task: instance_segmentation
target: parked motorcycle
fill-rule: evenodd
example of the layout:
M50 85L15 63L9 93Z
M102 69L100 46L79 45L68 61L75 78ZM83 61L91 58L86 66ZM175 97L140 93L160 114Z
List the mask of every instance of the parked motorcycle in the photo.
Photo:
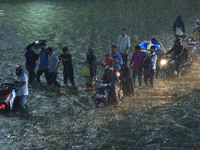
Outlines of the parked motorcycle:
M10 83L2 83L0 86L0 111L4 111L4 112L8 111L12 111L13 109L14 103L16 96L16 94L15 85Z

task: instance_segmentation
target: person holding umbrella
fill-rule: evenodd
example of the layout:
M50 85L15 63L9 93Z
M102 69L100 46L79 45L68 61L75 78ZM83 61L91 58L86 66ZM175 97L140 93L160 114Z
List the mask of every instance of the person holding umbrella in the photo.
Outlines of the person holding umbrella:
M29 74L29 83L33 83L35 80L36 75L35 74L36 60L38 60L39 56L40 55L38 55L34 52L35 48L34 49L34 44L29 44L26 49L27 50L25 54L26 62L26 68Z

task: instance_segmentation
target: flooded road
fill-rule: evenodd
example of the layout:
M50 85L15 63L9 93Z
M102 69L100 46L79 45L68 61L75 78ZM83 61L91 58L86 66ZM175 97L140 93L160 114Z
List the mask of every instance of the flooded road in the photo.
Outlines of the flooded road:
M82 149L192 149L190 148L198 149L200 146L200 129L199 125L200 113L200 105L199 98L200 94L199 75L199 70L200 64L196 63L193 66L193 71L187 75L178 79L156 79L154 88L136 88L135 97L127 97L121 104L100 109L95 109L91 97L94 93L93 91L87 92L80 90L78 95L74 94L61 95L56 91L49 89L39 93L34 89L30 88L31 93L28 99L28 105L29 113L22 116L15 116L1 115L0 121L1 123L0 137L1 139L0 144L6 149Z
M4 10L5 16L0 18L0 76L3 77L5 82L13 82L15 77L14 71L17 64L24 65L25 61L23 48L31 42L37 39L47 39L47 46L52 46L59 55L63 46L68 46L73 57L73 62L75 73L75 81L79 89L76 93L68 92L65 94L60 94L60 90L53 87L47 89L42 86L36 84L29 87L30 94L28 98L28 113L23 115L0 114L0 142L1 148L6 150L15 149L66 149L82 150L93 149L149 149L200 149L200 129L199 125L200 115L200 104L199 100L200 92L199 75L200 62L194 63L192 72L185 76L178 79L156 79L154 88L135 88L135 97L126 97L123 103L116 106L111 106L101 109L95 109L92 99L95 91L85 91L84 79L81 78L82 66L78 66L78 62L85 59L86 52L89 47L93 48L96 55L99 61L104 61L104 54L110 51L110 46L117 43L117 38L122 28L126 28L131 39L131 44L134 46L144 40L147 40L155 36L163 43L166 49L172 48L173 40L173 35L171 30L171 26L177 15L182 14L185 22L187 36L191 33L196 19L200 13L199 5L199 1L184 0L179 6L176 1L171 2L165 1L158 2L154 0L150 1L142 0L138 1L126 0L111 1L107 0L95 1L86 0L62 1L42 1L10 0L9 2L0 0L0 9ZM62 65L58 77L58 82L62 83ZM98 77L101 78L103 69L98 67ZM42 78L43 83L46 81Z

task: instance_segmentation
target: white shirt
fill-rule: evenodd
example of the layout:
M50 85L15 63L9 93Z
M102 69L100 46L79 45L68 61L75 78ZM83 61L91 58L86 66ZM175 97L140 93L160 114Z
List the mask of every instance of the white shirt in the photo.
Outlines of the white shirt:
M58 64L60 61L58 57L58 56L53 53L52 55L48 55L48 60L49 72L53 72L57 69L58 65Z
M156 70L157 56L157 54L155 52L151 54L152 62L152 67L153 65L152 69L155 70ZM153 57L152 58L152 56L153 56Z
M127 49L127 48L131 46L130 41L130 39L126 34L124 38L121 34L118 38L118 43L119 51L121 54L125 54Z
M176 30L175 34L179 36L185 35L184 34L181 28L177 27L176 26Z
M24 86L19 88L16 93L16 96L20 96L27 95L29 94L28 89L28 77L25 72L24 74L23 72L23 75L22 73L18 79L18 82L24 82L25 80L26 84Z

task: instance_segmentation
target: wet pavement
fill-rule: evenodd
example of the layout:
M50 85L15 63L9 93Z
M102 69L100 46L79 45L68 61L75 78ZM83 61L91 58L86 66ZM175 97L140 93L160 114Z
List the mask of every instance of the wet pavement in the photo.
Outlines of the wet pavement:
M59 93L59 89L55 90L55 88L50 89L40 88L40 90L30 88L31 93L28 99L28 113L14 115L12 114L1 115L0 121L1 126L0 135L0 144L5 149L93 149L198 149L200 146L200 128L199 124L200 112L199 110L200 106L199 98L200 94L199 75L199 63L194 63L192 72L185 76L178 79L156 79L154 88L149 88L145 87L139 88L135 87L135 96L125 98L124 101L116 106L110 106L100 109L96 109L91 97L95 91L85 91L81 89L76 93L68 93L64 95Z

